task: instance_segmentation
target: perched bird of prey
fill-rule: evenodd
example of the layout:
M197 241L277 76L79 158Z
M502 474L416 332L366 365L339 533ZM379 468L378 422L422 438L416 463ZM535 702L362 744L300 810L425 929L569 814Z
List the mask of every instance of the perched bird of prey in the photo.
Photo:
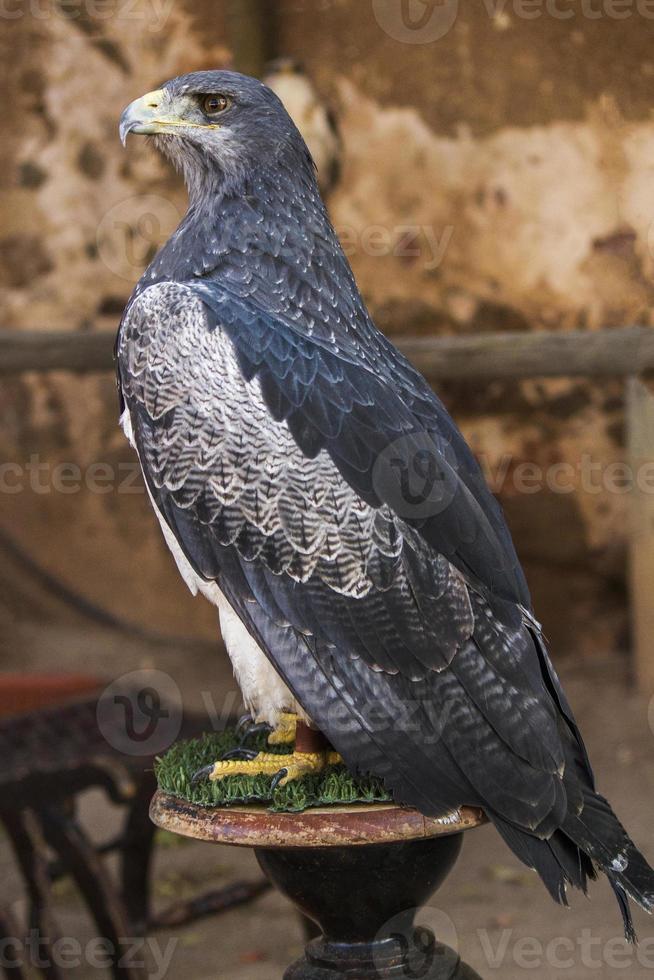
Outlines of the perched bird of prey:
M341 142L338 127L334 114L321 98L302 64L293 58L283 57L274 60L267 65L263 80L278 96L293 119L306 143L316 165L319 188L323 195L328 195L338 182L341 166Z
M650 912L654 904L654 874L596 788L582 739L548 654L503 515L457 427L422 376L374 326L327 215L307 147L276 94L260 82L229 71L205 71L178 77L126 107L119 134L145 134L181 170L189 191L189 212L142 276L126 308L116 342L123 429L134 444L163 533L187 585L217 605L224 639L246 702L255 720L271 725L273 742L291 741L295 720L323 734L331 747L290 752L219 761L207 773L215 780L235 772L273 774L286 781L321 768L339 754L352 772L378 774L398 802L439 817L465 804L482 808L518 858L538 872L554 899L565 903L567 883L584 889L599 869L608 876L621 906L628 936L633 937L628 896Z

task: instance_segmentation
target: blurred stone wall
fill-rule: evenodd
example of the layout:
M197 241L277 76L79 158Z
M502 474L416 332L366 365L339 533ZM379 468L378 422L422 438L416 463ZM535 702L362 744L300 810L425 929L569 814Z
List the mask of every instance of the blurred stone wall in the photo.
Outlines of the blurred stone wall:
M378 324L388 332L456 334L486 330L595 329L651 321L654 197L654 2L637 0L281 0L273 5L276 52L301 58L338 115L343 143L342 177L330 200L331 213ZM2 0L0 57L5 86L0 247L3 327L84 330L113 327L139 271L183 214L185 196L179 181L142 141L121 148L115 128L123 104L179 72L232 64L225 4L206 0ZM625 540L626 504L621 384L561 381L442 386L441 392L485 466L504 505L531 581L536 606L557 651L594 652L626 645ZM0 448L5 460L0 525L28 555L79 593L124 618L159 630L212 635L214 611L185 594L135 475L133 457L116 426L116 396L111 376L80 378L61 374L2 382ZM1 561L4 614L59 614Z

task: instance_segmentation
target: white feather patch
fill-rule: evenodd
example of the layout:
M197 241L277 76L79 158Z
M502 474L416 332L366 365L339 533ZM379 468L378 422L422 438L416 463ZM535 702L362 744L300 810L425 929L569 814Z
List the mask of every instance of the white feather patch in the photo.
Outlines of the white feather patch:
M256 720L265 722L276 728L281 712L294 711L307 718L286 685L256 642L251 636L230 604L215 582L208 582L196 573L183 552L175 536L157 507L146 483L146 488L163 533L166 543L174 558L181 576L193 595L202 594L218 609L221 631L230 660L246 706ZM129 443L136 449L130 413L126 407L120 418L120 424Z

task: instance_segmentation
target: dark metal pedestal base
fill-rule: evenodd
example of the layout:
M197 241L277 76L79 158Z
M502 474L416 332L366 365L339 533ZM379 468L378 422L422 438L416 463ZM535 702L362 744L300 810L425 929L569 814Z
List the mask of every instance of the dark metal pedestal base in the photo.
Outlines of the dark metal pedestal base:
M449 836L367 845L332 847L255 848L257 859L268 878L307 916L319 924L323 936L308 943L304 958L286 971L284 980L455 980L481 980L475 972L460 961L456 953L438 941L431 931L414 924L416 914L444 880L454 865L461 847L461 833Z
M428 949L407 950L404 946L389 940L383 943L357 947L353 944L344 947L315 941L307 947L304 959L289 968L284 975L284 980L362 980L443 980L480 980L479 975L464 963L453 950L435 940L432 934L427 930L424 939L431 939Z

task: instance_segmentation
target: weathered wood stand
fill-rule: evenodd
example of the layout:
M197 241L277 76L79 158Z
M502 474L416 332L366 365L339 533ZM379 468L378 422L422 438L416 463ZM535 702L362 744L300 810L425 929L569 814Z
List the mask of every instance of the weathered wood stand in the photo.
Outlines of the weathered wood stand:
M303 959L287 969L283 980L337 980L345 977L360 980L478 980L479 976L429 930L414 924L415 915L445 879L459 855L464 831L484 822L481 812L465 808L454 818L440 821L391 805L339 807L309 810L298 814L269 812L262 806L206 808L158 792L153 799L150 816L157 826L181 835L209 842L252 847L262 869L279 890L320 927L322 935L308 944Z

